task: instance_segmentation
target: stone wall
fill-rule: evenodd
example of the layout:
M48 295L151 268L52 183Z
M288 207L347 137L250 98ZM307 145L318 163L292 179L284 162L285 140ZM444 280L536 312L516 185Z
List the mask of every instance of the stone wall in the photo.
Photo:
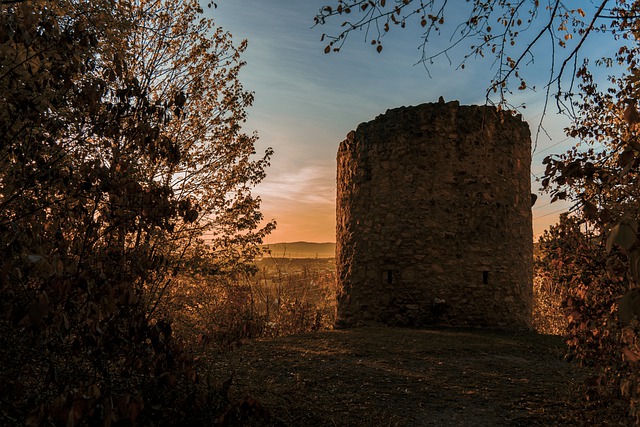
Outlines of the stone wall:
M530 179L531 143L529 126L519 117L489 106L460 106L458 102L440 102L389 110L372 121L360 124L340 145L337 158L337 239L336 258L338 278L345 290L338 304L339 324L354 325L375 321L396 325L415 325L436 324L526 328L530 326L532 295L532 229Z

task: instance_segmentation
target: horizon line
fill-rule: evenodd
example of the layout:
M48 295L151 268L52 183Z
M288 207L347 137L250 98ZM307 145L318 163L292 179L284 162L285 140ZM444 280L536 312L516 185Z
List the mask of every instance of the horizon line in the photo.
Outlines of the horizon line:
M301 243L308 244L336 244L336 242L324 242L304 241L296 241L292 242L286 242L268 243L264 243L260 246L276 245L289 244L297 244Z

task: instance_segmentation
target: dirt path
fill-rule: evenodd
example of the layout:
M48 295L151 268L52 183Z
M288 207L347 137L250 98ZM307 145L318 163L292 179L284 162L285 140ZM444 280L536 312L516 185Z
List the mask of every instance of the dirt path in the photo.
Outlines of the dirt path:
M557 337L478 330L442 329L405 329L382 327L367 327L348 330L337 330L251 342L228 355L228 360L217 367L222 378L234 370L234 400L249 394L269 410L272 425L307 426L521 426L572 425L569 419L573 398L570 393L587 373L575 366L562 361L562 340Z

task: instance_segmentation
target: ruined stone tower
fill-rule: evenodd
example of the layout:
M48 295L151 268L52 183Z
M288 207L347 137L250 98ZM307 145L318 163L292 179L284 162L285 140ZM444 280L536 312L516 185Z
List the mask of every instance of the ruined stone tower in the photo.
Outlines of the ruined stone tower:
M532 294L532 227L530 181L530 129L521 117L487 106L460 106L458 102L440 102L389 110L372 121L360 124L340 145L337 158L337 274L345 291L338 303L339 322L348 326L370 321L406 325L443 324L526 328L530 326Z

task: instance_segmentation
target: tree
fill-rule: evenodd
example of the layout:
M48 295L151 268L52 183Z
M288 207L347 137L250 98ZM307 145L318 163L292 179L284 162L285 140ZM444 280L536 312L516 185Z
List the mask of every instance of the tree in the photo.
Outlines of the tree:
M547 165L543 186L557 199L569 198L576 202L579 215L592 226L602 241L600 255L604 260L599 283L583 284L584 291L598 296L582 306L591 310L591 316L582 316L582 323L590 319L594 324L591 328L573 329L571 343L580 355L599 354L598 361L604 372L599 382L618 390L630 404L630 414L636 424L640 424L640 415L637 393L640 381L637 368L640 361L640 326L638 319L640 308L635 302L640 281L640 240L638 236L638 222L640 218L638 179L640 172L640 145L638 141L638 129L639 115L637 109L640 92L637 81L640 74L636 60L638 45L629 48L623 47L617 53L613 61L625 65L627 72L610 78L610 88L600 89L587 68L582 66L578 74L582 82L580 87L584 95L582 102L575 104L579 113L568 134L580 138L581 144L563 155L548 156L544 161ZM624 23L624 27L634 32L638 23L635 17ZM600 316L593 315L593 307L600 307ZM585 335L585 329L593 333Z
M635 2L601 0L591 4L576 4L561 0L555 0L542 4L537 0L509 0L468 1L463 4L446 0L339 0L335 3L322 7L315 18L316 25L324 25L341 17L340 29L332 34L323 34L322 39L329 41L324 53L340 51L351 34L364 31L365 41L370 42L378 52L382 52L385 36L395 30L418 25L422 30L422 41L418 43L422 54L418 61L427 68L437 60L443 59L463 70L471 58L493 57L496 73L488 84L487 97L498 92L500 104L508 106L508 98L514 88L524 90L528 88L526 68L536 60L535 53L537 47L549 54L550 71L546 86L547 96L553 91L552 86L556 83L555 94L558 101L573 94L573 74L580 63L579 53L586 40L595 33L616 32L618 20L633 13ZM434 48L434 41L440 37L447 40L442 48ZM569 78L568 88L562 87L563 78ZM565 50L566 54L558 54L558 48ZM626 31L618 34L626 38ZM455 57L461 49L461 57ZM563 109L568 106L558 104ZM518 43L524 39L525 44Z
M197 389L195 363L172 333L170 319L159 318L154 309L182 271L195 270L220 275L247 268L263 236L273 228L273 223L260 227L259 199L251 197L251 188L263 178L271 150L256 158L254 144L257 136L242 133L241 126L253 98L237 80L244 43L234 47L230 35L200 16L201 8L194 0L62 1L2 2L0 20L0 191L0 312L0 362L3 367L0 417L8 423L105 424L127 421L146 424L161 417L165 423L184 421L206 406L210 396Z

